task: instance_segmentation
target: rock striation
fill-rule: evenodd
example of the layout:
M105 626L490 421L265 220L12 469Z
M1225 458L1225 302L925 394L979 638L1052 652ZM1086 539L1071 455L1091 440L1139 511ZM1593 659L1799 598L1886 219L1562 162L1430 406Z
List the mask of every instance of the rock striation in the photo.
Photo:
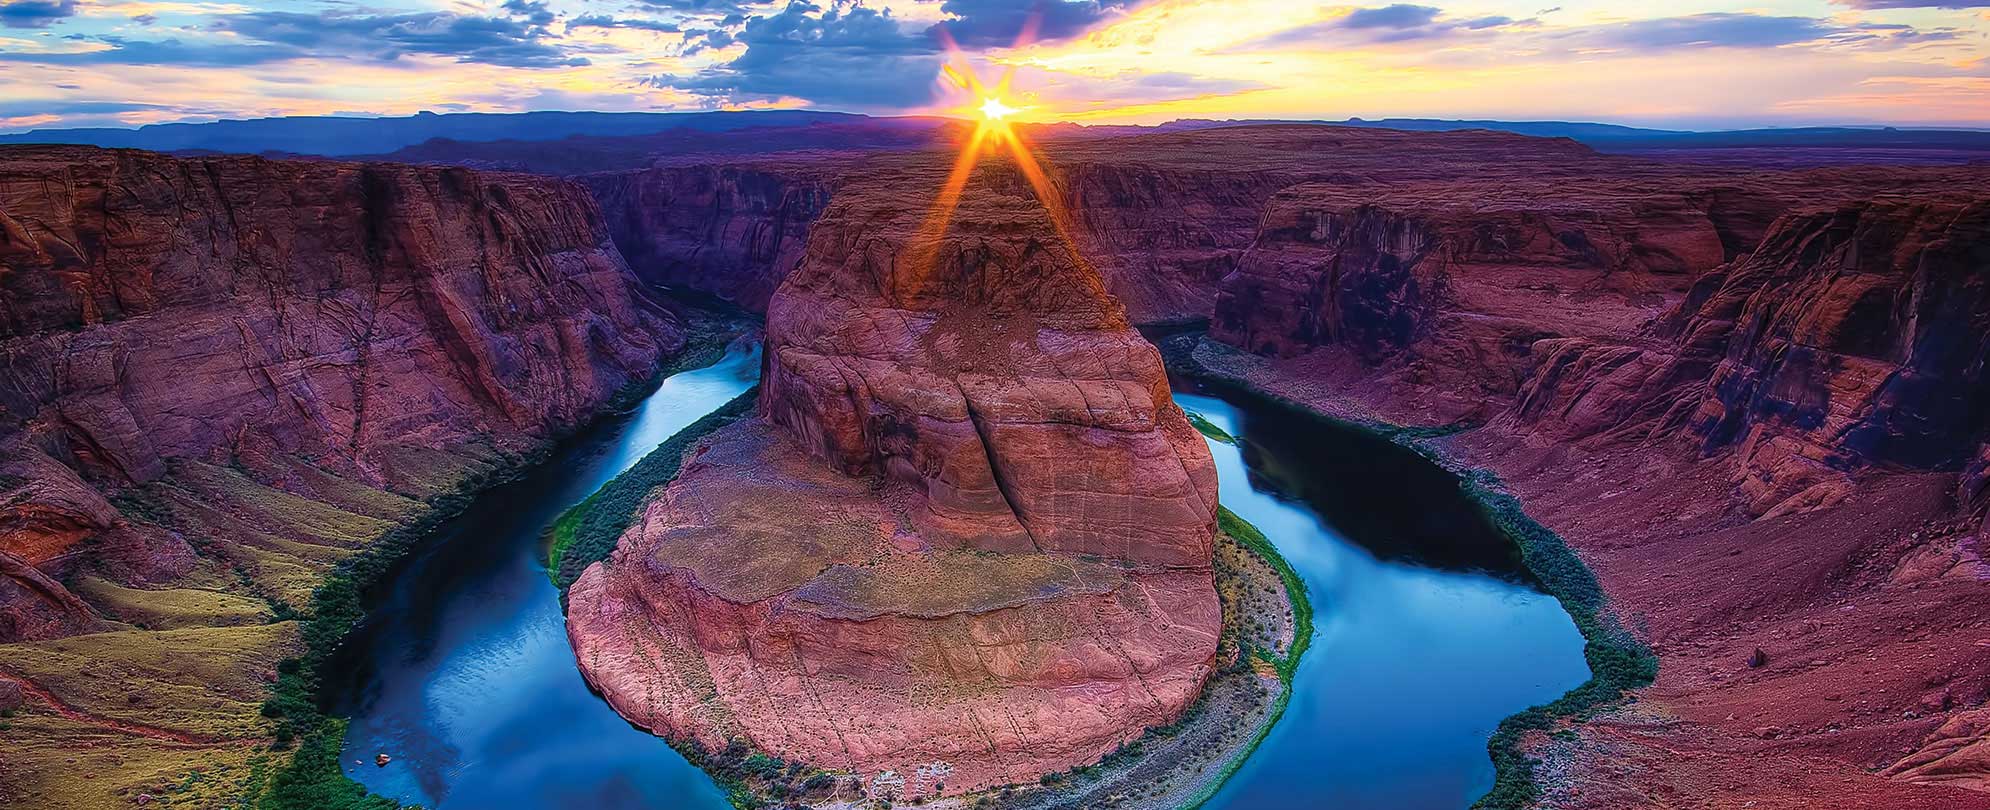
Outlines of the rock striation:
M611 237L634 271L649 283L707 293L763 314L775 290L802 259L809 228L828 204L836 182L828 167L796 162L761 164L704 164L589 175L582 178L605 212Z
M625 717L660 734L717 749L739 739L778 756L874 777L889 770L907 779L906 796L969 792L1090 763L1154 725L1169 723L1195 698L1212 666L1222 618L1210 571L1216 495L1214 467L1203 443L1171 400L1159 355L1135 333L1095 271L1071 250L1018 176L1000 163L980 169L943 232L908 188L939 188L944 162L903 164L849 180L810 233L807 257L770 302L761 415L709 438L675 481L648 504L609 560L591 567L570 590L569 630L586 677Z
M1775 514L1837 502L1850 490L1852 472L1882 466L1946 470L1964 469L1990 434L1990 382L1983 367L1990 337L1990 201L1872 201L1785 216L1752 253L1700 276L1680 303L1652 325L1647 346L1613 345L1585 340L1550 341L1516 408L1520 417L1569 439L1658 440L1677 431L1689 432L1706 454L1732 449L1738 454L1740 488L1755 512Z
M157 582L191 571L197 555L168 519L113 506L113 499L180 475L186 464L238 466L258 485L309 496L349 485L421 498L440 493L503 453L518 453L588 416L683 342L674 317L639 291L585 189L564 181L407 166L234 158L178 159L150 153L70 147L6 147L0 151L0 435L7 448L0 485L9 495L0 514L0 640L59 635L89 628L94 620L57 581L85 567L128 582ZM224 529L213 541L226 545L243 536Z

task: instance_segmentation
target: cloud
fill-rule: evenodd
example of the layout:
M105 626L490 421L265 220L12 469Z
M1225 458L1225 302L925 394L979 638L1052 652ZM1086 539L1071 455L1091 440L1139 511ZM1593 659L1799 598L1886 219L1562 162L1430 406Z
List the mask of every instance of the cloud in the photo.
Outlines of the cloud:
M1533 27L1539 24L1537 19L1518 20L1505 16L1493 16L1458 18L1446 16L1441 8L1412 4L1393 4L1388 6L1357 8L1340 17L1294 28L1242 46L1243 50L1275 49L1290 46L1308 46L1382 44L1446 38L1466 34Z
M1056 42L1083 34L1141 4L1147 0L1031 0L943 0L940 11L952 18L935 26L965 48L1006 47L1015 43L1028 27L1034 26L1030 38L1042 42Z
M11 2L0 3L0 26L11 28L44 28L59 20L73 16L78 12L75 0L15 0Z
M1686 16L1649 19L1578 29L1578 37L1591 45L1639 50L1716 47L1763 48L1818 41L1847 30L1823 19L1794 16L1770 16L1746 13L1705 13Z
M94 41L111 47L82 51L26 51L0 50L0 61L73 66L120 65L207 67L233 67L257 65L297 58L300 54L296 49L284 46L204 43L188 44L176 38L161 40L127 40L121 37L103 36Z
M95 100L30 99L0 101L0 119L23 117L38 115L100 115L133 112L154 111L176 111L180 108L168 105L138 102Z
M1836 4L1866 10L1885 9L1930 8L1957 9L1990 7L1990 0L1831 0Z
M661 74L643 79L647 85L681 89L716 101L736 101L797 98L824 105L872 109L915 107L931 101L941 57L936 41L922 33L909 33L891 13L863 6L825 10L810 3L792 2L778 14L752 17L743 22L737 35L723 30L685 33L703 37L685 49L687 55L705 48L744 43L746 50L734 60L688 75Z
M1443 12L1439 8L1405 4L1396 4L1384 7L1355 9L1338 22L1339 27L1352 29L1383 28L1402 30L1429 26Z
M663 10L722 16L747 14L755 3L736 0L638 0L642 5Z
M1365 46L1469 38L1476 43L1497 42L1502 53L1520 52L1551 56L1587 52L1662 53L1708 48L1762 49L1795 46L1883 49L1959 38L1961 31L1952 28L1920 29L1905 24L1845 23L1823 18L1732 12L1717 12L1571 27L1546 27L1536 18L1518 20L1502 16L1454 18L1431 6L1399 4L1354 10L1340 17L1295 28L1240 46L1244 50ZM1893 3L1907 0L1863 0Z
M248 66L303 58L340 58L390 63L408 55L451 57L458 62L521 68L582 67L590 62L559 43L548 27L556 18L543 1L508 0L501 16L479 16L434 12L376 15L342 10L317 13L267 11L218 15L202 28L181 27L196 35L152 40L131 39L112 34L72 35L65 39L94 46L61 51L0 51L0 61L69 65L174 65L196 67Z
M540 68L587 65L588 61L555 44L546 24L553 19L543 4L512 0L504 7L512 14L501 17L468 16L442 12L372 15L341 11L312 14L289 12L262 12L225 16L216 21L219 28L252 40L295 48L300 55L337 56L390 62L410 54L452 57L459 62L526 68Z
M568 22L567 30L589 27L604 28L614 28L644 30L662 33L679 33L682 29L678 24L654 20L631 18L617 18L602 14L577 16Z

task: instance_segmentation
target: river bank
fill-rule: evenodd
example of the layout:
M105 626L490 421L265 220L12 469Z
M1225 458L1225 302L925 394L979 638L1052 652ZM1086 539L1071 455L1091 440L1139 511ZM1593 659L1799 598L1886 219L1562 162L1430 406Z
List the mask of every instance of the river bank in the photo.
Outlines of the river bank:
M1492 471L1465 463L1442 449L1435 441L1472 428L1467 424L1413 427L1392 424L1350 403L1324 403L1318 397L1301 400L1266 382L1267 372L1246 355L1190 333L1163 340L1163 351L1172 371L1216 386L1233 387L1298 414L1369 433L1411 450L1460 478L1465 492L1492 523L1517 546L1527 569L1569 614L1584 638L1584 656L1592 677L1554 700L1528 708L1503 720L1487 745L1495 769L1494 784L1473 806L1480 808L1518 808L1530 806L1544 794L1535 773L1538 762L1530 752L1540 733L1553 732L1623 704L1633 690L1649 685L1657 674L1657 657L1624 627L1594 575L1561 537L1528 516L1520 500L1510 493Z
M256 764L256 779L247 786L256 806L281 810L338 810L342 808L389 808L401 806L398 801L368 792L367 787L348 778L339 761L348 725L332 689L344 681L344 648L350 637L369 620L380 587L416 552L430 545L450 522L464 515L481 495L526 477L564 449L585 441L605 424L626 417L672 375L713 363L749 325L736 317L698 312L690 319L686 347L648 379L619 393L595 419L542 443L534 452L506 459L487 474L461 481L452 492L429 501L421 512L341 563L314 592L310 609L299 616L302 653L281 663L262 713L275 721L273 753L294 747L289 757Z

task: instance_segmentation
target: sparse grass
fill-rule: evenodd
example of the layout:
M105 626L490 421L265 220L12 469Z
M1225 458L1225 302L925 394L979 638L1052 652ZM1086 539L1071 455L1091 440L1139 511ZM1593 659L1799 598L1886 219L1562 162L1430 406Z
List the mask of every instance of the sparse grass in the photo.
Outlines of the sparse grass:
M86 576L73 583L72 590L99 609L122 621L153 630L246 625L264 622L270 612L269 607L263 600L224 591L194 588L169 588L153 589L127 588L94 576Z
M256 765L270 756L258 746L230 743L199 747L162 743L62 717L33 702L4 723L10 727L0 735L0 750L5 750L4 770L0 770L0 806L15 808L134 808L139 795L153 796L152 808L241 808L240 800L257 784ZM13 744L31 740L34 744Z
M1272 662L1276 667L1282 680L1289 686L1300 660L1310 646L1313 633L1313 610L1306 586L1296 571L1257 527L1225 507L1219 506L1218 525L1222 531L1256 554L1275 570L1283 583L1293 611L1294 631L1292 648L1281 656L1275 651L1256 651L1258 655Z
M298 629L294 623L155 631L119 631L8 645L0 669L37 683L78 710L119 722L151 726L213 740L260 740L270 728L257 714L268 683L261 676L275 671L278 661L298 649Z

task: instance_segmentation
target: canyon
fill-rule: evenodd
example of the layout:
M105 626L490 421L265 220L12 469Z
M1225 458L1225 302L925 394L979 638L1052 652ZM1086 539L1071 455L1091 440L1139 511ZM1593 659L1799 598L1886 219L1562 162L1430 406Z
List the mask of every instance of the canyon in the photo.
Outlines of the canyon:
M1465 474L1483 470L1595 570L1617 621L1658 655L1657 682L1585 721L1524 736L1543 807L1990 807L1990 573L1978 551L1990 534L1990 173L1982 165L1793 167L1603 155L1571 140L1505 134L1265 125L1038 139L1061 223L1004 160L982 166L944 226L931 218L953 151L878 137L866 149L797 153L787 141L562 179L430 166L163 156L72 147L0 147L0 304L5 512L0 515L0 675L73 708L31 729L51 753L0 765L0 785L22 797L79 757L126 788L156 783L189 746L241 768L263 675L297 642L272 605L300 605L331 563L463 482L492 473L593 414L684 346L684 326L647 287L715 296L766 316L767 373L757 413L702 442L672 484L647 498L616 553L572 586L568 629L584 672L609 703L642 728L714 749L738 739L789 759L862 772L946 762L945 794L990 788L1089 763L1188 707L1213 665L1220 617L1208 572L1216 492L1206 450L1168 396L1160 357L1133 326L1207 323L1193 358L1211 373L1343 420L1421 428L1425 449ZM165 704L221 703L211 715L120 701L66 671L143 676ZM156 663L159 644L217 649L215 683ZM451 162L448 144L429 144L419 159Z
M577 184L441 168L230 158L189 159L79 147L4 147L0 159L0 504L0 680L43 694L66 714L16 723L15 739L32 736L33 748L12 747L3 771L7 801L91 807L200 767L221 779L245 777L252 746L270 734L257 709L279 660L299 650L296 615L334 564L424 511L426 502L500 474L646 379L686 341L680 321L638 283L612 245L593 199ZM79 770L108 775L95 783L72 778Z
M1985 344L1985 174L1980 167L1756 168L1613 158L1569 142L1486 133L1414 134L1298 127L1254 127L1098 142L1048 141L1041 145L1073 222L1073 239L1137 322L1209 320L1205 362L1256 388L1343 418L1460 431L1432 446L1453 464L1490 469L1599 573L1619 617L1660 654L1660 680L1634 702L1566 735L1534 737L1550 807L1627 807L1746 796L1758 806L1990 807L1980 760L1986 572L1976 551L1984 535ZM871 155L837 171L825 190L839 203L899 158ZM1222 218L1204 216L1195 196L1210 183L1227 189ZM742 171L793 172L777 163L730 163ZM682 253L669 261L694 280L700 263ZM768 262L763 289L793 266ZM824 194L823 173L812 169L808 195Z

